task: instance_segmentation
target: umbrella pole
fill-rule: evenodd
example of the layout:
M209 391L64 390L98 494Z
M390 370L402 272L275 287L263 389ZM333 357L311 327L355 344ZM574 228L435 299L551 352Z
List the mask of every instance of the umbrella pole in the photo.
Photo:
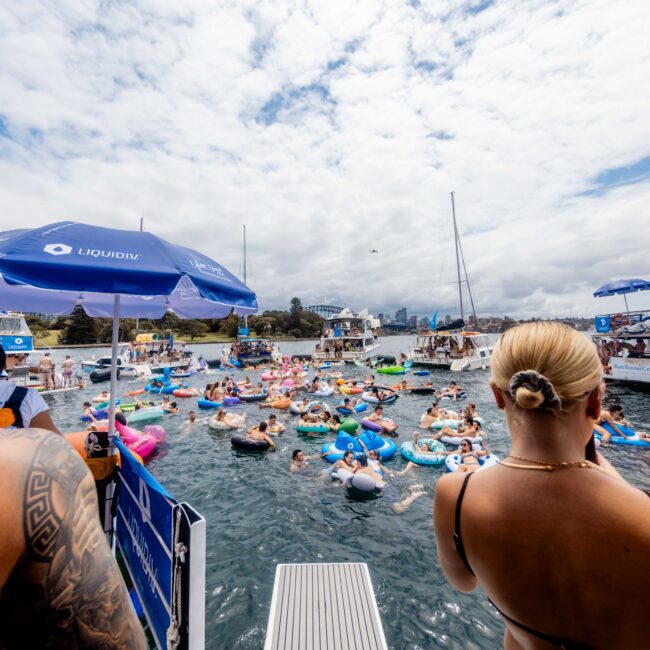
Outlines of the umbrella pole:
M627 317L628 315L628 322L629 320L629 316L630 316L629 312L629 308L626 294L623 294L624 299L626 307Z
M109 436L112 445L112 439L115 429L116 390L117 370L118 347L119 329L119 318L120 294L115 294L114 299L112 333L111 366L110 385L109 427Z

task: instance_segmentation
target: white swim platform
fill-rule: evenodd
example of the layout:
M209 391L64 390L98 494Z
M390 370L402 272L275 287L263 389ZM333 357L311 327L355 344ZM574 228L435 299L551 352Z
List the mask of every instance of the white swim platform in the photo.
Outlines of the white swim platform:
M277 566L264 650L388 650L376 602L367 563L316 563L312 564L282 564Z

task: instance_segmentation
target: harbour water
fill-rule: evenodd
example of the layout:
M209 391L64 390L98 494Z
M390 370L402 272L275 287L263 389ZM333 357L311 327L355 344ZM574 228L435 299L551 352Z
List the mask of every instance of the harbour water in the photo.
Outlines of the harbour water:
M278 452L254 456L232 450L227 432L211 432L204 422L189 430L183 426L188 410L196 409L196 399L179 400L181 413L164 419L168 439L146 466L177 499L188 501L207 518L206 647L217 649L260 649L263 645L276 565L285 562L326 562L355 561L368 562L389 647L410 650L441 647L471 649L500 647L503 624L483 593L462 594L449 587L438 565L432 527L432 501L436 481L445 469L422 467L392 481L404 497L412 485L422 484L427 493L402 514L396 514L384 498L361 502L349 500L344 491L321 474L329 465L315 459L304 473L291 474L288 469L292 450L297 448L316 455L326 438L306 439L295 432L296 416L277 410L278 418L287 424L287 431L278 439ZM451 378L460 382L484 419L490 448L499 456L507 454L509 440L504 418L491 401L487 371L459 374L439 370L432 377L436 386L446 385ZM638 448L610 447L604 453L631 483L650 493L650 452ZM84 392L49 397L54 420L63 431L80 430L81 403L109 385L88 385ZM428 396L403 396L385 410L399 425L397 444L410 438L424 410L432 403ZM622 403L627 418L642 430L650 420L648 395L623 386L609 387L609 397ZM414 337L383 338L381 352L396 355L407 350ZM232 411L247 413L251 424L269 413L254 404L233 407ZM282 342L283 353L310 353L315 342ZM194 347L196 353L210 359L219 356L221 345ZM225 373L218 370L214 376L189 379L189 383L200 388ZM347 366L341 369L346 377L365 378L362 368ZM107 350L71 350L76 361ZM399 454L386 465L398 471L406 465ZM138 383L121 381L118 385L120 392L132 391ZM257 373L236 371L237 376L256 378ZM64 350L54 352L56 361L63 360ZM326 399L333 406L341 397ZM200 418L209 416L208 412L198 412ZM387 383L398 383L396 376Z

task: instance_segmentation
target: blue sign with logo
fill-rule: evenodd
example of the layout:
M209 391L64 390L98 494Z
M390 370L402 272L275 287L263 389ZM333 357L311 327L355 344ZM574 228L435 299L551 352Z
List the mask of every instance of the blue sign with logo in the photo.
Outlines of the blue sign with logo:
M177 503L143 466L139 464L120 441L115 440L121 456L120 486L115 531L117 544L123 556L159 648L166 648L166 634L170 624L172 607L173 511Z
M0 337L0 341L6 353L25 352L33 351L33 336L22 336L4 335Z
M601 333L609 333L611 330L611 316L595 316L595 326L596 332Z

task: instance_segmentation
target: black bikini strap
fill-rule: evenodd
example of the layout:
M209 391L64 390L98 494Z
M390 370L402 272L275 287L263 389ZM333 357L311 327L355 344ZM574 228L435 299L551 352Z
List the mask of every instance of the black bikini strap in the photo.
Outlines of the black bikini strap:
M474 575L467 559L461 535L461 512L462 504L468 482L472 475L469 471L466 475L460 490L456 504L455 515L455 529L453 537L457 553L470 573Z

